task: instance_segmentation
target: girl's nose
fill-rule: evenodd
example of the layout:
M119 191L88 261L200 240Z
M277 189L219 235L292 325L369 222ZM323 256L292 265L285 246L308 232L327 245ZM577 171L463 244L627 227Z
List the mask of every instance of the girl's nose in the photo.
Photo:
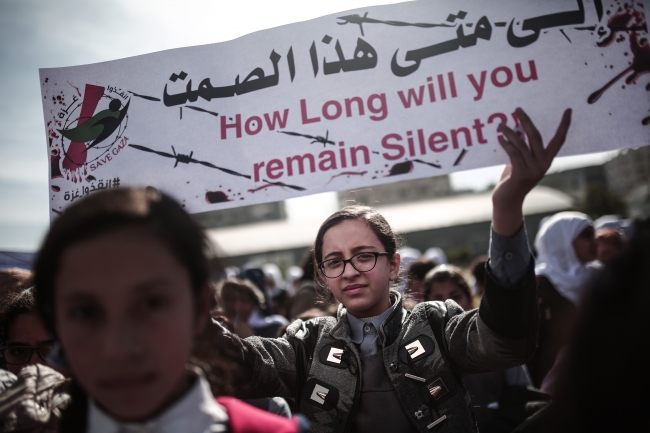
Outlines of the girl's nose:
M347 278L352 278L358 275L360 272L353 267L351 262L347 262L346 264L345 262L345 268L343 272L342 277Z
M107 325L104 336L105 340L103 345L106 356L117 360L135 357L142 351L141 344L138 337L139 329L139 325L138 320L127 320L123 319Z

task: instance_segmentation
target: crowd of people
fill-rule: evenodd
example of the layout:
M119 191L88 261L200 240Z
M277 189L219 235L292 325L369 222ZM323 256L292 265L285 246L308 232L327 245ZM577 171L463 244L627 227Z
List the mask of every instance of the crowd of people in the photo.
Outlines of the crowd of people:
M523 199L544 175L566 138L571 114L568 109L547 147L525 112L518 110L526 139L503 124L501 144L511 160L493 194L494 205L489 255L479 257L466 269L448 263L443 251L434 247L423 253L403 245L379 211L361 204L345 207L324 220L302 265L282 271L273 263L214 269L208 259L209 244L201 228L172 198L152 189L117 188L96 193L72 205L53 224L39 252L33 270L0 270L0 430L10 432L327 432L417 432L442 431L518 432L639 430L648 425L642 408L648 378L643 353L650 325L643 308L648 304L650 244L648 221L628 224L612 217L593 220L579 212L562 212L543 220L530 247L522 212Z

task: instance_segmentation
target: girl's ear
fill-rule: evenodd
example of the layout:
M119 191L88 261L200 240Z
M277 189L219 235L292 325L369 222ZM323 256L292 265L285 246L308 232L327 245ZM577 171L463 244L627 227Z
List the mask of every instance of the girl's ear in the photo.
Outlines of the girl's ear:
M208 324L211 319L210 312L213 301L213 296L214 290L211 284L206 282L200 292L196 299L196 311L195 334L197 335L201 334Z
M389 279L390 281L394 281L397 277L399 273L401 258L400 254L396 252L392 257L390 260L389 265L390 272L389 275Z

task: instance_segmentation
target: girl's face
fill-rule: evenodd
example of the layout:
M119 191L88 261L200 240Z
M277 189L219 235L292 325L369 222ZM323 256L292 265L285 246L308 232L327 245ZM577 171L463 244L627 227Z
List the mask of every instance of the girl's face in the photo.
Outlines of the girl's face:
M591 226L587 227L573 240L572 244L578 259L583 263L588 263L597 259L598 246L595 237L594 227Z
M462 308L466 311L472 310L472 297L467 295L457 284L450 280L444 281L436 281L431 284L427 301L444 301L448 299L454 300Z
M188 272L176 259L166 245L144 230L135 228L123 228L73 245L64 251L56 280L54 305L57 331L72 374L92 399L113 416L127 421L142 421L155 416L187 389L189 383L185 365L191 353L193 339L205 323L197 312Z
M231 320L248 321L255 308L255 304L244 294L236 292L232 292L225 296L224 295L223 304L224 314Z
M45 364L45 358L51 349L53 343L53 337L44 327L38 315L34 312L21 314L16 317L9 327L7 333L6 346L18 352L26 352L25 346L34 347L39 347L39 349L32 352L31 356L25 364L7 364L7 369L11 372L17 375L21 369L29 365L40 364Z
M336 299L345 306L350 313L359 318L372 317L381 314L390 307L389 292L390 281L395 280L398 274L400 261L400 255L396 253L392 258L387 256L378 256L376 266L369 272L359 272L350 263L346 264L343 274L336 278L327 278L321 275L325 283ZM328 229L323 236L322 261L335 258L344 259L349 259L354 255L363 252L386 252L385 248L370 227L364 221L348 219Z

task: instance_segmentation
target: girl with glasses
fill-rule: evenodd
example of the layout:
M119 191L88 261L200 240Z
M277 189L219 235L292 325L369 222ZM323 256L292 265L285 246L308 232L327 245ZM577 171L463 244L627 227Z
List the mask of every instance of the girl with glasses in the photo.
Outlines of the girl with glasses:
M479 372L504 369L524 363L534 353L538 319L532 261L523 224L522 204L528 192L541 180L564 141L570 124L570 110L566 110L555 135L545 148L539 133L525 112L518 108L517 113L529 143L505 125L500 125L500 143L511 159L493 193L491 260L487 265L486 289L480 309L466 312L453 301L420 303L410 313L402 308L401 294L390 289L399 275L400 261L396 237L386 220L374 209L363 206L346 207L328 218L319 229L312 251L318 280L326 295L340 302L337 317L321 317L306 321L297 320L288 327L285 335L277 340L252 337L242 340L215 325L210 329L215 343L236 347L240 355L237 360L249 377L249 398L276 395L295 399L295 409L308 416L316 432L376 432L380 431L423 432L476 431L468 395L462 385L462 377Z
M0 424L2 431L13 432L13 431L26 432L38 431L44 433L57 431L59 410L67 405L69 398L65 391L66 379L62 374L45 365L54 343L52 334L45 328L36 310L33 288L21 290L17 289L5 294L4 305L0 310L0 349L0 360L6 363L8 371L0 370Z
M44 364L54 342L51 333L45 329L36 311L33 290L31 288L15 293L7 294L8 300L0 313L0 341L4 341L0 346L0 357L6 364L8 370L17 375L25 366L37 364Z

